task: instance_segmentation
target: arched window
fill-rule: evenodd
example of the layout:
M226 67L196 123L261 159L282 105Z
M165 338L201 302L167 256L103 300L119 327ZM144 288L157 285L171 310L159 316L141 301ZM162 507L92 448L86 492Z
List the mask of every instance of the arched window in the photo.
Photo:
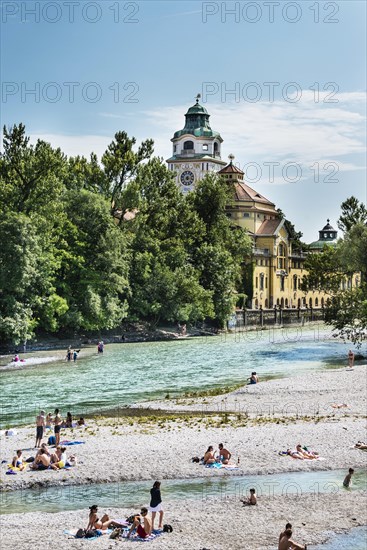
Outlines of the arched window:
M309 307L312 308L313 302L311 296L309 299Z
M316 296L315 301L315 307L318 307L318 299Z
M278 247L278 252L277 257L278 255L277 264L278 269L285 269L286 267L286 249L285 245L281 243Z
M193 150L194 148L194 143L191 141L185 141L184 144L184 150Z
M302 299L298 298L297 305L298 308L302 307L301 306L301 300Z
M294 275L293 278L293 290L297 290L297 275Z
M218 153L219 151L219 146L217 142L214 142L214 154Z
M321 307L324 308L324 299L322 296L321 301Z
M278 306L279 306L279 302L280 304L279 299L278 297L277 299L277 303L276 301L277 305Z
M285 307L288 307L288 300L286 297L285 302Z
M258 299L255 300L255 306L257 310L258 307Z
M284 308L284 297L283 299L282 297L281 302L280 304L282 309Z
M264 273L260 273L260 290L263 291L264 289Z

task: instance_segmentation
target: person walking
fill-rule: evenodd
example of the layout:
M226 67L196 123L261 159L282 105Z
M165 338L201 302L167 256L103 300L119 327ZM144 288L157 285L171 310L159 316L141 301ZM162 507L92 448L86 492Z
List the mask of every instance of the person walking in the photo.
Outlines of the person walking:
M354 366L354 354L352 350L349 350L348 355L348 365L351 370Z
M35 448L37 448L41 446L45 425L45 412L42 410L38 416L36 418L36 439Z
M158 529L162 529L163 525L163 517L164 513L162 505L162 501L160 489L161 485L161 482L155 481L151 490L150 491L151 497L149 510L152 514L152 532L154 529L154 523L157 512L159 513L159 522Z

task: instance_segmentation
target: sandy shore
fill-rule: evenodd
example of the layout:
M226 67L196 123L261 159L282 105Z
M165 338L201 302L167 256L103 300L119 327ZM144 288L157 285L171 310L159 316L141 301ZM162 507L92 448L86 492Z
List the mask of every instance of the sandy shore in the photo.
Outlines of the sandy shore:
M213 476L213 472L190 461L192 456L202 456L208 445L218 446L221 441L232 453L235 461L240 457L240 469L232 471L217 470L214 476L260 474L283 472L336 469L366 468L367 454L352 447L357 440L366 440L366 365L360 365L352 371L334 370L286 379L275 380L244 388L223 396L148 403L154 416L154 408L187 409L187 413L179 418L174 415L134 420L127 417L99 418L89 421L88 427L62 431L61 439L82 440L86 444L70 447L69 453L77 454L79 465L67 471L23 472L13 476L5 476L6 464L2 464L0 478L2 491L42 485L65 485L128 480L195 478ZM297 540L314 543L327 539L329 531L336 531L367 523L365 511L366 493L359 491L346 494L293 497L264 497L255 509L243 509L232 499L175 502L169 503L167 519L174 526L174 532L149 543L154 548L266 549L275 547L276 535L289 518L296 527ZM1 542L4 548L42 548L65 542L64 529L84 526L86 511L52 514L38 513L2 516ZM0 460L10 460L16 448L23 448L25 457L34 454L34 427L18 428L18 435L11 437L0 436ZM299 442L319 452L324 460L302 461L279 455L279 451L294 447ZM113 548L117 544L130 544L125 541L117 543L104 538L92 543L102 548ZM126 517L132 510L110 510L115 517ZM67 540L68 547L79 548L84 542ZM333 409L330 403L347 403L349 408Z

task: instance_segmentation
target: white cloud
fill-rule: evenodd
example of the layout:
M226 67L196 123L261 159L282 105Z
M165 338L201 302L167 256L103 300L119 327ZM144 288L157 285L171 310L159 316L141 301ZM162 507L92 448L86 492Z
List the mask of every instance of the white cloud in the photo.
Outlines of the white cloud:
M276 167L273 184L287 183L281 176L281 169L288 162L299 163L302 168L302 179L313 173L310 168L316 161L322 167L331 162L337 163L339 171L361 170L365 167L355 161L356 155L364 152L364 129L365 119L357 109L365 100L366 94L359 92L340 93L338 103L332 104L320 102L314 103L313 92L305 91L302 96L302 100L296 103L288 103L284 101L249 103L218 103L205 104L211 116L211 127L220 132L224 140L222 147L222 157L225 161L229 153L234 153L236 163L242 167L251 162L260 164L264 173L268 174L269 169L264 167L264 162L279 162L281 167L278 175ZM184 116L189 105L179 105L134 113L135 119L145 121L133 134L137 139L137 143L151 136L155 142L155 154L165 159L170 157L172 150L170 141L174 132L184 127ZM100 158L109 143L113 140L113 135L70 135L50 134L31 135L33 141L39 138L59 147L68 155L83 155L88 157L93 150ZM99 113L103 118L126 118L112 113ZM269 182L268 177L259 181Z

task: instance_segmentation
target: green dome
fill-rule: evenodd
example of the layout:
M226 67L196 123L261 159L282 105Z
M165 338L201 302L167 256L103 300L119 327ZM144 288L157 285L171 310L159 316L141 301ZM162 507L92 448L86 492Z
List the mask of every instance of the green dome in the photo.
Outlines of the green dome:
M308 245L311 251L312 250L321 250L326 246L335 246L336 242L336 240L319 240L313 242Z
M199 104L198 98L196 104L189 108L185 116L186 119L184 128L174 133L174 138L178 138L186 134L190 134L196 137L210 137L217 138L221 140L220 134L212 130L210 126L209 119L210 116L207 111L206 108Z

